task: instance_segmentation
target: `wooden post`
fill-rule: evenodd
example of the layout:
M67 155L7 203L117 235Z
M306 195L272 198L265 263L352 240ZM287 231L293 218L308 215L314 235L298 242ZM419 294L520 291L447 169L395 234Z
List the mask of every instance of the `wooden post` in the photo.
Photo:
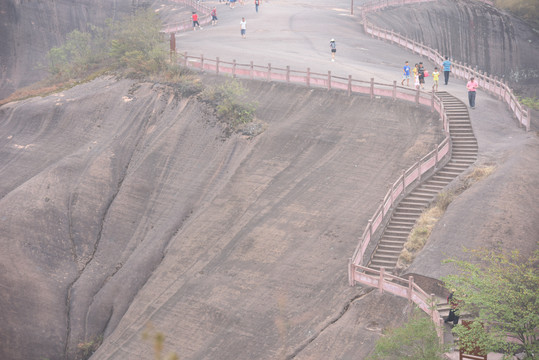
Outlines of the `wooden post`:
M216 74L219 75L219 66L220 60L219 62L219 57L216 57Z
M328 71L328 82L327 80L328 84L328 90L332 89L331 88L331 71Z
M415 101L416 105L419 105L419 101L420 91L419 89L416 89Z
M371 78L370 85L370 96L372 100L374 96L374 78Z
M268 63L267 79L268 82L271 81L271 63Z
M291 66L287 65L286 70L286 82L289 83L290 81L290 67Z
M412 297L414 281L414 277L412 276L410 276L408 280L408 287L407 296L410 303L412 301Z
M254 77L254 66L253 61L250 61L250 78L253 79Z
M405 175L406 173L404 169L402 171L402 178L403 188L403 192L404 194L406 190L406 186Z
M170 34L170 61L175 63L174 58L175 60L176 50L176 44L175 33L173 32L171 33Z
M351 258L349 258L349 267L348 271L349 279L349 286L354 286L355 282L354 274L355 270L355 267L353 263Z
M369 238L372 239L373 232L372 231L372 225L373 221L371 218L368 222L369 234Z
M381 293L383 293L383 289L384 279L385 268L383 267L381 267L380 270L379 284L378 285L380 294Z
M392 95L394 102L396 99L396 94L397 88L396 90L397 82L398 81L393 81L393 84Z
M350 74L348 77L348 96L351 96L352 88L352 77Z
M234 79L236 76L236 61L237 60L233 59L233 64L232 73Z
M200 56L201 62L200 60L201 66L201 71L204 71L204 56L202 53Z
M307 72L306 81L307 86L310 87L310 68L307 68Z

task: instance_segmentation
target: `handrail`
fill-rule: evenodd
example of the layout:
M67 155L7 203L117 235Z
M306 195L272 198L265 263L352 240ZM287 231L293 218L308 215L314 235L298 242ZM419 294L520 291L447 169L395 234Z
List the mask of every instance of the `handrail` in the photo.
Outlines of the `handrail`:
M457 78L468 79L473 76L477 79L480 88L496 96L507 104L520 125L529 131L531 123L531 111L518 101L511 88L504 82L496 77L491 77L486 73L470 67L465 64L461 64L456 61L452 61L452 72ZM441 67L443 61L443 57L438 51L395 32L378 27L369 22L366 16L368 12L379 10L388 6L430 1L434 0L381 0L374 1L362 7L362 18L365 33L377 38L389 41L406 48L419 55L424 56ZM477 0L491 5L491 1L485 0Z
M413 276L405 279L386 273L383 266L380 271L363 266L355 264L350 260L349 265L349 280L351 287L357 282L369 286L378 288L381 294L385 291L389 292L394 295L406 298L410 301L414 302L419 308L429 315L435 325L436 331L441 343L443 343L443 319L436 307L436 298L434 294L429 295L416 284L415 284Z

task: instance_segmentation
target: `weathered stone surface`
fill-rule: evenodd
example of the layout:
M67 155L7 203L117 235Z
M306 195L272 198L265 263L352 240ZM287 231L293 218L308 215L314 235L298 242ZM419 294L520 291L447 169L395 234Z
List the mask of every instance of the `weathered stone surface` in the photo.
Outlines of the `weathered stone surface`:
M438 1L388 8L382 12L369 13L368 19L374 24L383 28L392 30L439 51L462 64L467 64L491 75L510 82L513 88L530 93L533 96L539 84L539 33L521 20L507 13L479 1L442 0Z

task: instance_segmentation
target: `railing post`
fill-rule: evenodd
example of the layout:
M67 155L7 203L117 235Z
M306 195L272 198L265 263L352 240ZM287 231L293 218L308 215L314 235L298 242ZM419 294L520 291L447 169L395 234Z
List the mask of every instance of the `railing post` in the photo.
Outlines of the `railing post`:
M439 157L439 150L438 145L435 150L435 169L439 168L438 167Z
M525 125L526 131L530 131L531 121L531 110L528 106L527 108L527 123Z
M420 184L421 180L421 168L422 168L421 164L421 160L422 159L418 160L417 165L418 163L418 181Z
M173 32L171 33L170 34L170 61L175 63L174 58L175 60L176 50L176 46L175 33Z
M286 70L286 82L289 83L290 81L290 67L291 66L287 65Z
M371 219L369 220L368 220L369 236L370 239L372 239L373 232L372 230L372 226L373 220Z
M383 293L384 277L385 272L385 268L383 267L380 268L380 269L379 286L379 292L382 293Z
M204 71L204 56L202 53L200 56L201 62L200 60L201 66L201 71Z
M374 78L371 78L370 81L370 94L371 100L374 96Z
M307 86L310 87L310 68L307 68L307 72L306 81Z
M219 66L220 60L219 62L219 57L216 57L216 74L219 75Z
M406 183L405 176L406 172L403 168L402 173L402 177L403 189L403 193L405 193L406 189Z
M271 81L271 63L268 63L267 79L268 82Z
M232 73L234 79L236 76L236 61L237 60L233 59L233 64Z
M328 71L328 90L332 89L331 88L331 71Z
M393 99L395 102L396 98L396 94L397 88L396 90L397 83L398 82L394 80L393 82L393 86L392 93Z
M350 74L348 77L348 96L351 96L352 88L352 77Z
M419 104L420 90L418 89L416 89L415 101L416 105L420 105Z
M412 276L410 276L408 280L408 287L407 296L410 303L412 301L412 297L414 281L414 277Z
M253 79L254 77L254 66L253 61L250 61L250 78Z
M351 258L349 258L349 266L348 270L349 280L349 286L354 286L355 282L354 274L355 270L355 266L353 263Z

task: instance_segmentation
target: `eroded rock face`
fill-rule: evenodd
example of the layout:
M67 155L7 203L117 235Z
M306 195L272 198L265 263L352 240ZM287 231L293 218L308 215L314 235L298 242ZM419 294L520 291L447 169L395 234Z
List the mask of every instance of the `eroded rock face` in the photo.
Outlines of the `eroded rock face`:
M261 359L281 348L282 334L274 324L286 318L291 327L286 337L288 352L303 345L306 328L315 333L340 310L344 299L352 299L357 290L347 285L344 261L356 244L356 239L403 163L415 162L405 153L416 144L431 148L442 139L436 113L385 99L371 100L367 97L349 97L344 93L262 82L247 82L250 98L259 103L257 117L268 124L267 130L256 138L226 132L207 106L193 98L178 98L168 86L102 78L57 94L10 103L0 107L0 178L0 321L0 358L14 360L41 359L76 359L77 345L103 336L106 342L95 358L153 358L151 345L141 341L145 325L155 323L185 358ZM345 350L355 347L353 335ZM373 162L381 168L371 172Z
M383 28L390 29L439 51L450 58L477 68L482 71L510 82L512 88L531 91L537 88L539 84L539 33L518 18L477 1L444 0L433 2L388 8L381 12L371 13L367 16L372 23Z
M119 19L123 14L127 14L133 9L141 5L142 1L136 0L72 0L68 1L50 0L37 0L33 1L19 0L5 0L0 2L0 98L4 98L17 89L40 80L47 74L44 64L46 64L46 54L52 47L60 45L67 34L76 29L83 31L87 30L90 24L102 26L106 18Z

